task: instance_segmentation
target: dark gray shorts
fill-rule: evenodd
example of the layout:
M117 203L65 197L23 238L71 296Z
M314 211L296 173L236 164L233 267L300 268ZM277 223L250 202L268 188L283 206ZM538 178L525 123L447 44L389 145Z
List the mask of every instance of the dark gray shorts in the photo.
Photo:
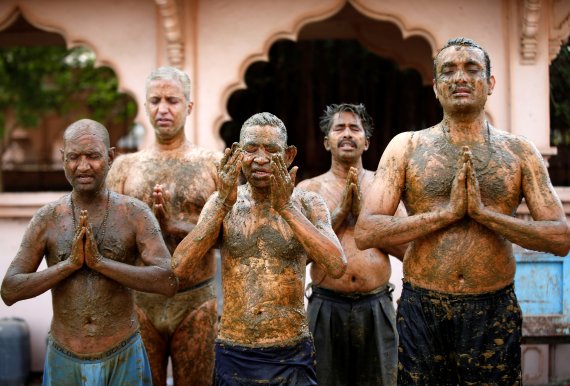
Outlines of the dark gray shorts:
M392 303L391 290L387 287L373 293L361 294L343 294L313 286L308 308L309 328L314 337L317 356L317 378L319 386L340 385L396 385L397 351L397 337L395 321L395 311Z

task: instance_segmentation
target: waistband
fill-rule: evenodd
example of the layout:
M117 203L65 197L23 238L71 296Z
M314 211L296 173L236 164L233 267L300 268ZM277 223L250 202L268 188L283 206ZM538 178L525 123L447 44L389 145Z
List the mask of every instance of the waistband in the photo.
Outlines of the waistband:
M335 300L351 302L365 300L382 296L389 293L393 292L393 288L389 285L384 286L368 292L363 292L343 293L328 289L316 286L317 285L311 285L310 288L312 292L311 295L316 295L333 299Z
M403 290L405 290L416 293L423 296L446 301L458 301L483 300L497 298L514 292L514 282L498 290L494 291L477 294L466 294L448 293L424 288L416 286L404 280L403 285Z
M196 290L200 289L208 285L213 283L215 279L213 277L208 279L207 279L194 285L178 291L178 293L182 293Z
M88 361L103 360L108 358L115 354L126 347L132 343L138 338L140 337L140 333L137 329L133 334L122 341L116 345L112 348L106 351L101 353L87 354L78 354L71 351L55 341L49 332L48 335L48 343L52 345L53 348L63 354L72 358L84 361Z

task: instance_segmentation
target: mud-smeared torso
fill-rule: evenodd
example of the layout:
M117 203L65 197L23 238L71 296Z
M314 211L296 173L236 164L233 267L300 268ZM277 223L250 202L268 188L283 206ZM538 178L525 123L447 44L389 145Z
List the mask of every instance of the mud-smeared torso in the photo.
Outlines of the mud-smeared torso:
M391 275L391 267L388 255L376 248L367 249L362 251L357 248L354 238L354 230L356 218L350 213L336 232L348 262L346 273L341 278L335 279L326 275L326 270L315 263L311 264L311 276L313 283L321 287L345 293L368 292L386 285ZM326 203L328 208L331 213L339 206L346 183L346 181L338 178L329 172L309 180L303 181L300 185L303 189L315 192L322 196ZM368 189L374 178L374 172L366 171L359 180L362 199L366 196Z
M200 213L209 196L216 190L217 172L217 163L221 159L221 154L190 145L186 145L178 149L169 151L145 150L135 153L122 156L110 173L110 184L112 188L124 194L140 199L152 208L153 202L153 189L156 184L162 184L169 195L168 212L178 220L196 224ZM193 275L180 279L179 290L183 290L212 277L215 270L215 265L213 251L209 251L201 261ZM171 255L183 237L167 233L163 230L163 237Z
M262 204L254 202L245 186L240 186L237 201L226 217L223 224L222 257L222 272L224 303L219 338L235 344L259 347L264 346L285 345L309 335L304 308L304 290L305 268L307 256L304 249L294 236L292 230L283 218L266 203ZM296 207L303 210L302 197L295 193L293 200Z
M52 289L53 316L51 334L59 343L77 353L96 353L111 347L132 334L138 327L132 291L126 287L84 266ZM110 208L105 236L98 244L99 252L106 258L132 265L136 264L139 255L133 222L133 213L144 209L143 204L111 194ZM47 228L45 252L47 265L51 266L69 257L74 233L73 223L68 194L46 210L45 219L49 225ZM93 231L96 235L104 213L96 214L91 213L90 218L94 226Z
M511 243L496 233L466 217L460 221L412 242L404 260L404 274L406 279L419 286L447 292L460 293L473 293L486 292L504 287L514 279L515 265ZM414 133L408 153L403 200L409 215L413 215L443 209L448 205L453 180L459 164L461 146L453 146L437 127ZM474 166L479 184L483 204L491 210L510 216L514 215L522 197L521 159L526 155L517 138L492 129L489 139L485 143L471 144L470 148L474 158Z

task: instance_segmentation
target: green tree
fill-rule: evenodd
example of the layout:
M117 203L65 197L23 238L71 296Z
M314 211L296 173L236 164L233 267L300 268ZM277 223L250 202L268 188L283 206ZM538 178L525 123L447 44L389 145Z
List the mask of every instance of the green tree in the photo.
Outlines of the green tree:
M65 115L82 105L87 107L88 117L101 122L106 125L127 119L131 122L136 113L136 104L132 98L117 91L118 81L113 71L107 67L95 67L95 55L85 47L79 47L69 50L61 46L20 46L0 49L0 139L0 168L1 166L1 157L10 144L11 131L17 127L28 129L36 128L47 114ZM0 177L0 191L4 189Z

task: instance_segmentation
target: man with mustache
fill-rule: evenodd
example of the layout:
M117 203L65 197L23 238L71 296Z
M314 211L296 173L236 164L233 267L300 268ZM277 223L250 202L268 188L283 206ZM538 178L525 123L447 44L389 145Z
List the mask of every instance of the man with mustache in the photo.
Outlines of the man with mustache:
M106 186L106 177L114 156L114 148L110 148L108 130L98 122L84 119L71 124L65 131L62 153L65 175L72 186L71 193L39 209L28 226L17 254L10 266L3 281L1 291L3 301L9 305L21 300L35 297L51 289L53 308L53 316L48 340L42 385L152 385L151 371L140 334L132 290L160 293L167 299L177 292L177 279L171 269L171 257L159 233L159 226L148 207L138 200L112 192ZM37 270L45 255L47 268L41 271Z
M356 384L363 385L395 385L397 369L397 337L395 315L389 283L391 272L390 258L386 252L373 247L362 251L356 247L354 239L354 227L360 212L362 198L366 196L375 174L363 168L361 155L368 149L374 123L363 104L333 104L326 108L320 120L320 128L324 135L324 148L331 153L331 166L329 172L301 182L297 187L318 193L324 198L331 213L331 222L344 250L348 263L346 273L340 278L331 278L319 264L311 264L312 283L308 290L310 294L308 309L309 326L314 338L317 357L317 374L318 384L323 386ZM400 246L389 251L398 258L403 258L406 247Z
M193 106L190 96L190 80L187 74L173 67L159 67L148 76L146 84L146 111L155 133L155 141L148 149L118 157L109 174L109 187L117 192L138 198L151 208L160 225L163 237L171 253L193 227L207 199L216 189L217 173L216 166L222 154L195 146L187 140L184 129L187 116L191 113ZM174 385L185 386L191 379L194 386L211 385L214 363L214 342L217 326L216 290L214 280L215 265L214 250L206 252L193 272L180 280L179 293L170 299L155 294L137 293L136 300L140 318L142 336L149 355L155 386L166 386L168 358L172 360Z
M485 104L495 85L488 53L471 39L457 38L448 41L435 57L433 90L443 109L444 117L438 125L424 130L399 134L390 143L381 158L373 184L365 200L356 227L355 235L358 248L385 247L410 242L404 258L404 285L398 308L399 358L398 385L472 384L521 385L521 312L514 291L515 260L511 244L564 256L570 249L569 229L561 203L551 184L545 164L535 146L526 139L497 129L490 124L485 113ZM523 197L532 217L530 221L514 217ZM394 213L401 199L405 203L408 217L395 217Z
M216 346L215 385L316 385L313 342L308 328L303 297L306 265L309 255L330 277L341 277L346 267L346 261L339 242L331 227L329 213L321 197L313 193L294 188L297 167L287 171L296 154L296 147L287 145L287 134L283 121L269 113L259 113L249 118L242 126L239 143L226 150L219 169L220 189L209 198L200 216L198 224L180 244L174 253L175 273L182 278L192 273L197 262L219 239L221 244L224 304ZM238 186L240 169L245 177L246 184Z

